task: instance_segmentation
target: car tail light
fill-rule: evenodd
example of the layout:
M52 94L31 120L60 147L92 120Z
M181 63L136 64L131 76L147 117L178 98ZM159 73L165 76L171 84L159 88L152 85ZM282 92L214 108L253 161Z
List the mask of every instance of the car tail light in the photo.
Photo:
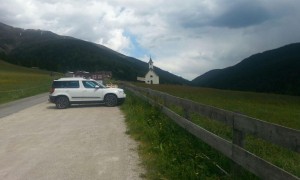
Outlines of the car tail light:
M55 90L55 88L51 88L50 90L50 94L52 94Z

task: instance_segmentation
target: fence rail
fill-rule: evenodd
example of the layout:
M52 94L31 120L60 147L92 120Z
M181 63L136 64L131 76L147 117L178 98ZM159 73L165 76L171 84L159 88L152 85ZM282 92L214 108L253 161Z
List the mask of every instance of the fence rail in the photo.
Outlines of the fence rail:
M258 176L264 179L299 179L299 178L288 172L247 151L243 147L245 134L250 134L263 139L272 143L294 151L298 153L300 152L300 131L293 129L266 122L240 114L209 106L173 96L165 93L146 88L138 87L123 83L124 88L135 93L138 96L147 101L151 104L160 107L163 112L175 122L186 130L228 157L241 166ZM233 141L231 142L220 137L189 121L189 112L194 112L211 119L219 121L233 128ZM182 117L165 106L168 104L175 104L181 106L185 111L185 117ZM162 104L157 100L163 100Z

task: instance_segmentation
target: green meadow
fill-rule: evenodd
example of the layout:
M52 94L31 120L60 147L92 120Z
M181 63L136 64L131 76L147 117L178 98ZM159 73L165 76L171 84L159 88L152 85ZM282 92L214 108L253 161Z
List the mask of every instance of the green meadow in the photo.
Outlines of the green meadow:
M56 77L52 76L51 72L41 70L22 67L10 64L4 61L0 60L0 104L12 101L18 99L26 97L49 91L51 85L51 81Z
M140 153L148 170L148 174L145 176L151 179L177 179L171 175L181 172L182 174L181 178L194 179L240 179L241 176L244 179L251 179L255 177L244 170L238 172L234 172L231 161L199 140L190 135L183 135L185 132L157 110L137 103L136 97L130 95L127 99L128 100L122 107L125 112L129 126L128 132L141 142L140 149ZM271 94L222 90L172 85L148 85L137 83L136 85L166 92L173 95L220 108L240 113L266 121L278 124L300 130L300 97ZM251 152L297 176L300 177L300 157L299 153L294 152L249 135L247 135L245 142L245 149ZM191 120L195 123L216 134L230 141L232 140L232 129L223 124L195 114L191 114ZM205 162L204 158L198 163L199 157L207 157L208 161L227 172L226 174L219 168L212 170L201 162ZM173 104L170 108L179 114L183 115L183 110ZM155 176L151 169L157 169L159 175ZM192 169L199 166L207 170L206 172L198 169ZM168 151L166 150L170 143L175 146ZM177 166L174 159L182 159ZM134 103L129 99L133 98ZM178 142L178 146L174 145ZM151 158L147 156L151 154ZM176 157L181 155L184 157ZM186 163L183 159L186 159Z
M179 97L192 100L200 103L240 113L269 122L296 129L300 130L300 96L290 96L284 95L272 94L249 92L235 91L204 88L190 87L186 86L166 85L151 86L140 83L136 85L150 88L156 90L164 92Z

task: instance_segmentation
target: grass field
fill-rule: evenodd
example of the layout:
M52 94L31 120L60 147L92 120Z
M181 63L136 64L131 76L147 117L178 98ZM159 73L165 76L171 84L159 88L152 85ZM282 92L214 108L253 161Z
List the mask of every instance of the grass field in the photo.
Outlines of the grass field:
M10 64L0 60L0 104L26 97L49 91L51 82L55 77L50 75L52 74L50 72L22 67Z
M189 179L252 179L257 179L255 176L244 170L236 172L232 170L232 164L230 160L211 148L207 145L193 136L189 134L184 130L175 124L159 110L143 101L129 92L127 92L127 98L125 102L121 107L126 116L126 121L128 129L126 132L139 142L139 154L142 159L142 163L146 169L146 174L142 175L145 179L172 179L176 180Z
M157 90L168 93L175 96L180 97L216 107L217 107L235 112L237 112L269 122L275 123L280 125L300 130L300 96L288 96L284 95L270 94L247 92L234 91L213 89L171 85L165 85L151 86L144 84L139 83L138 86L149 87L152 89Z
M245 114L249 116L296 129L300 130L300 97L287 96L281 95L244 92L219 90L215 89L201 88L182 86L167 85L149 86L142 84L137 85L147 87L161 91L180 97L193 100L201 103L218 107L224 109ZM259 156L297 176L300 177L300 157L299 153L294 152L253 137L249 135L246 138L245 147L246 149ZM192 115L192 121L197 124L218 135L229 140L232 140L232 129L218 122L212 121L209 119L195 115ZM181 115L182 110L175 107L171 108ZM221 164L227 164L224 162L217 162Z

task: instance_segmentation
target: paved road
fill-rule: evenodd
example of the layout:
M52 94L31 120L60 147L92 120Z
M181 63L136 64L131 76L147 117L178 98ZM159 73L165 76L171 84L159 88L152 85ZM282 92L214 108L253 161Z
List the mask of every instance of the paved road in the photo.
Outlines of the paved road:
M4 117L22 110L37 104L44 102L46 102L48 98L48 94L50 93L46 93L38 95L30 97L29 97L15 101L8 103L0 105L0 118Z
M136 143L125 134L126 128L124 121L124 116L118 107L111 108L103 106L79 106L61 110L55 109L54 104L51 104L44 100L42 103L24 109L16 108L17 113L12 113L13 109L8 111L8 107L15 108L12 104L9 106L0 106L2 110L6 108L6 116L0 117L0 179L51 179L55 180L60 179L81 179L85 180L92 179L140 179L141 168L136 150ZM0 113L5 112L0 110Z

